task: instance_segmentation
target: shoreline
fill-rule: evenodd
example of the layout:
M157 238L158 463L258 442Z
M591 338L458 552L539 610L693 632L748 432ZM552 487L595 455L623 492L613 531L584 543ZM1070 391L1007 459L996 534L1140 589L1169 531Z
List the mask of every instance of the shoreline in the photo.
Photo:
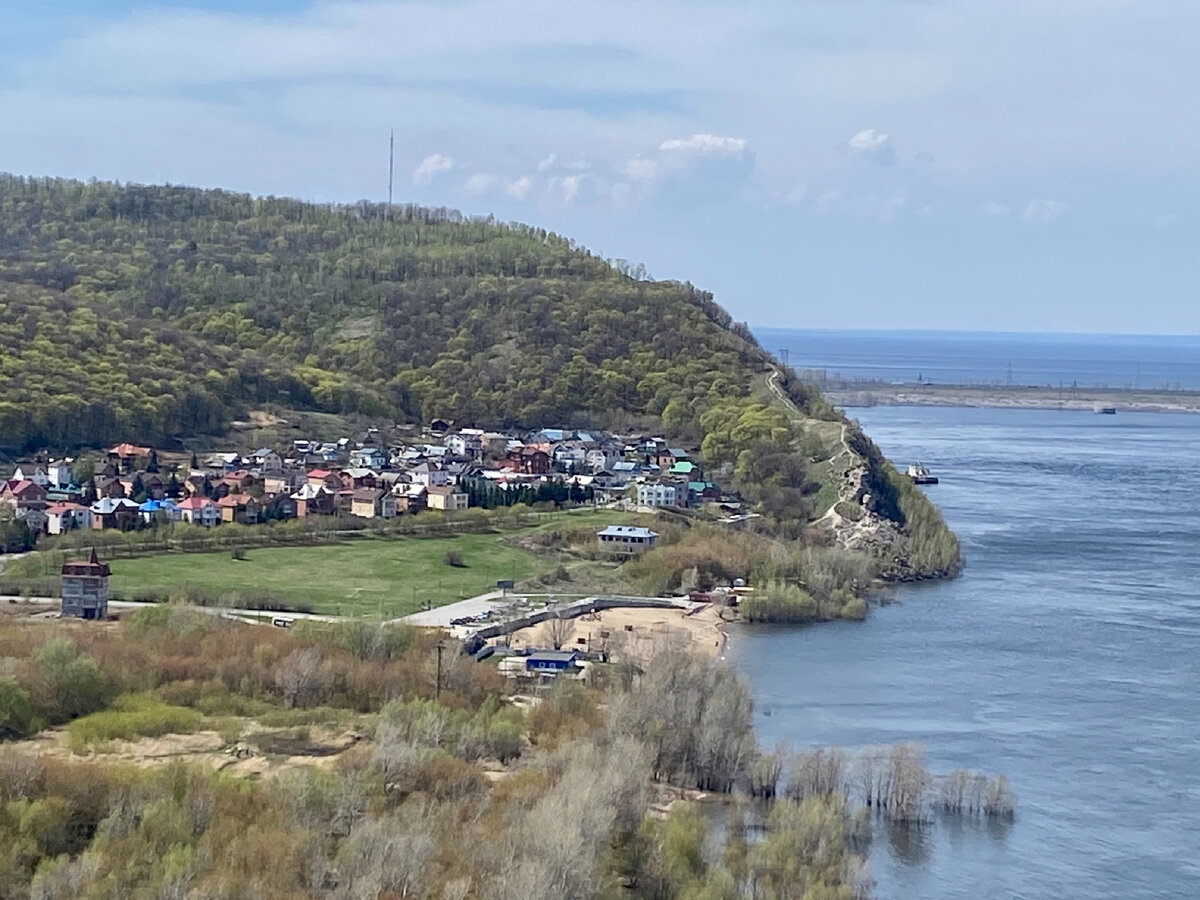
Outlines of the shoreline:
M1110 407L1120 412L1200 413L1200 391L1143 390L1128 388L1076 388L1044 386L931 385L926 384L837 383L820 386L828 401L841 408L866 408L878 406L935 406L965 408L1044 409L1095 412L1097 407Z

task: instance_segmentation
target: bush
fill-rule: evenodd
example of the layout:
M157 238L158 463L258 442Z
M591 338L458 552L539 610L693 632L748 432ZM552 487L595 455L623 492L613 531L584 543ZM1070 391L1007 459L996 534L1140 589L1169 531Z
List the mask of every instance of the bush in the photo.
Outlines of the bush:
M0 741L24 737L31 732L33 723L32 708L28 694L11 678L0 678Z
M461 552L456 550L448 550L444 556L444 561L447 566L456 567L465 567L465 563Z
M143 737L155 737L170 733L185 734L199 730L204 722L204 716L196 710L167 704L151 693L120 696L111 709L77 719L68 726L69 741L73 750L81 750L93 744L115 739L132 740Z

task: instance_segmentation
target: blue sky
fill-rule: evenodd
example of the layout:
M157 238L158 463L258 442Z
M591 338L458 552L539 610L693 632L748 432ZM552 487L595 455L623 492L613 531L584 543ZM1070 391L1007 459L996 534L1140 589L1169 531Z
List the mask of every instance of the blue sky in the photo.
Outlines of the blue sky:
M180 183L339 201L386 198L387 129L396 130L396 198L543 225L609 257L644 263L654 276L684 279L711 290L735 317L766 326L1200 333L1200 266L1194 249L1200 236L1200 58L1200 4L1171 0L762 0L738 3L713 0L455 0L451 2L278 2L147 3L59 2L6 4L0 39L0 171Z

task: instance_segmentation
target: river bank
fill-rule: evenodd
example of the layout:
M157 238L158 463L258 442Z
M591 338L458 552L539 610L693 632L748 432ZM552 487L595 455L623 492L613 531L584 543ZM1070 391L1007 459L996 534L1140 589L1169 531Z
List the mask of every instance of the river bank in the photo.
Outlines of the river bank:
M844 408L859 408L901 406L926 406L979 408L1046 409L1093 411L1100 407L1124 412L1200 413L1200 391L1180 391L1109 388L1082 388L1008 385L890 384L871 382L831 382L821 386L823 393L831 403Z

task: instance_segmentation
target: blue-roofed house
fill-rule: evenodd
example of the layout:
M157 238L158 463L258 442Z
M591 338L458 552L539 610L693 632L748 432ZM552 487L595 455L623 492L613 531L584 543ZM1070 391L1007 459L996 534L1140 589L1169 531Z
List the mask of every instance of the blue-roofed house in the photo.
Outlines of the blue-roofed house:
M579 657L578 651L535 651L525 657L526 671L532 673L555 673L567 671L576 667Z

